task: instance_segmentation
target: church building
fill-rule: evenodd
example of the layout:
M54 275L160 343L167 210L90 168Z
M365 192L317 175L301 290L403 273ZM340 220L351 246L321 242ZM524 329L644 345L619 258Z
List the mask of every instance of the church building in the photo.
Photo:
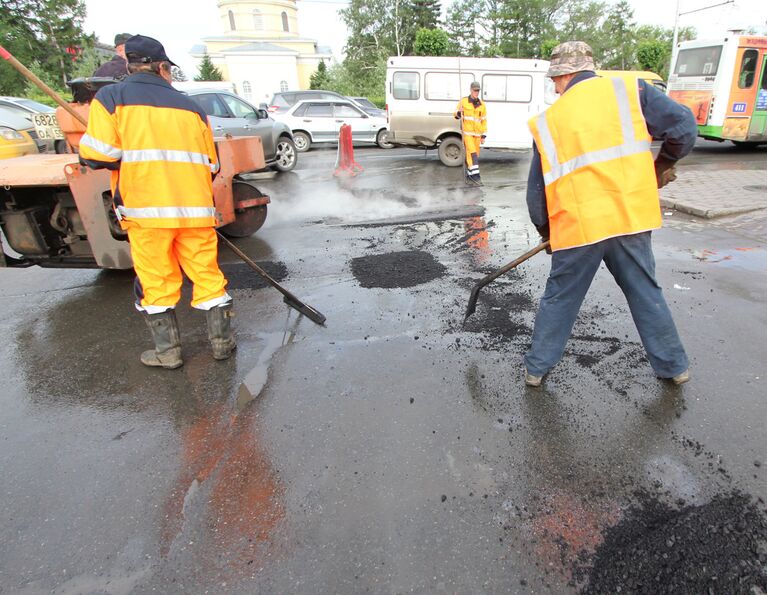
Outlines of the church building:
M200 60L206 52L222 73L225 79L234 83L238 93L256 105L269 102L275 92L309 88L310 78L321 61L329 62L332 57L331 49L318 46L316 40L301 37L298 30L298 11L295 0L217 0L223 34L202 39L203 44L195 45L189 54Z

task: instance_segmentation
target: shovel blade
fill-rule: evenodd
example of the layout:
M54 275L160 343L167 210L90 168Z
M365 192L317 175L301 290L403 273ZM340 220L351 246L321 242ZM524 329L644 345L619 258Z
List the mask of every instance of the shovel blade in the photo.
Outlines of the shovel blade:
M472 290L470 296L465 315L464 324L468 319L476 310L476 306L478 298L481 285L476 285Z
M320 326L324 326L326 318L323 314L305 303L293 300L285 296L283 302L293 308Z

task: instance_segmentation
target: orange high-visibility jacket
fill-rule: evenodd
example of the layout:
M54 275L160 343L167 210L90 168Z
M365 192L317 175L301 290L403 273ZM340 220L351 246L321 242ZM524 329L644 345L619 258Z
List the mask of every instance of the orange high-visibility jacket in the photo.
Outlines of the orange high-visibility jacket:
M648 231L661 227L661 213L653 160L650 150L651 137L641 111L638 88L620 79L590 78L571 87L546 111L528 122L541 157L549 220L552 251L592 244L608 238Z
M487 117L486 108L483 101L476 109L468 97L464 97L459 102L456 108L456 113L463 112L463 135L480 138L487 133Z
M94 168L112 169L112 190L116 211L124 229L134 226L153 228L209 227L216 224L212 188L212 173L218 172L218 163L212 132L206 115L199 106L160 77L149 73L137 73L127 78L124 82L102 88L91 103L87 129L80 142L80 162Z

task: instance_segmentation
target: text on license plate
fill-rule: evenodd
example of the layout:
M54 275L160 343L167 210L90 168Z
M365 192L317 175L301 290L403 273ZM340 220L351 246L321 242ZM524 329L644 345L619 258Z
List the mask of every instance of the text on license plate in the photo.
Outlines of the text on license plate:
M58 123L55 113L39 113L33 115L32 118L38 137L43 140L60 139L64 139L65 137Z

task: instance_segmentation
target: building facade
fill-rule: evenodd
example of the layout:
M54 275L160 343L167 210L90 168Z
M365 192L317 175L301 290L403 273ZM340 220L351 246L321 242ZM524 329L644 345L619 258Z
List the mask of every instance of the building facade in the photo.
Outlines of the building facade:
M321 61L329 62L332 57L331 49L318 47L316 40L301 37L298 30L298 11L295 0L217 0L222 34L201 39L203 43L193 47L190 54L200 60L206 52L221 71L225 79L234 83L239 94L257 105L268 102L275 92L309 88L310 78Z

